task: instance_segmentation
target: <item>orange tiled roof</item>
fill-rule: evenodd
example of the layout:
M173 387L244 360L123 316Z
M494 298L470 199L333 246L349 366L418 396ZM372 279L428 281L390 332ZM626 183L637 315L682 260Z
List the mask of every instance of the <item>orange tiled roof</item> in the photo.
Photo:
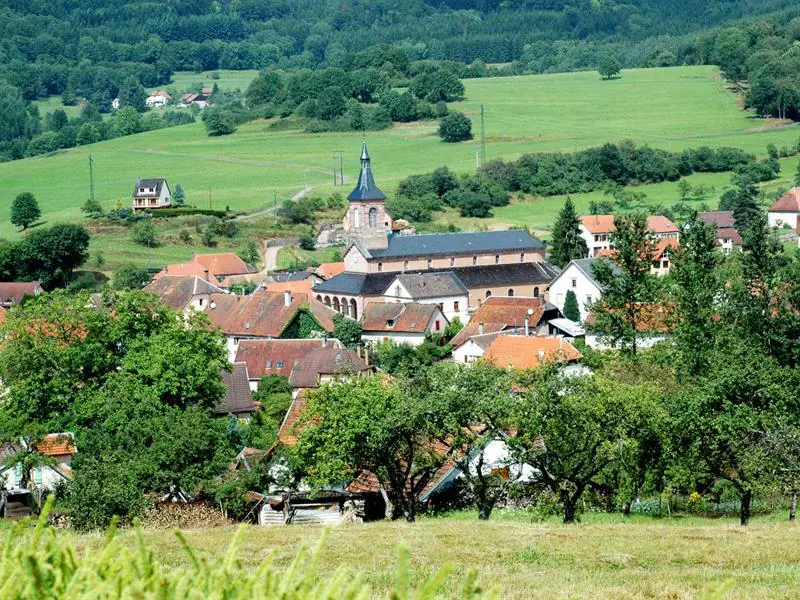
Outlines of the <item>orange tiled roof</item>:
M504 335L496 338L485 352L483 358L493 362L499 367L512 367L518 369L526 369L540 366L546 361L565 362L572 362L582 358L581 353L569 342L560 337L548 336L526 336Z
M310 278L298 281L272 281L267 284L265 288L267 292L281 293L287 291L294 293L310 293L315 283L313 279Z
M315 273L324 279L329 279L345 271L345 262L333 262L331 263L322 263L316 268Z
M182 264L173 264L165 266L162 270L155 275L153 279L158 280L164 277L198 277L207 281L217 287L221 286L221 281L205 267L199 263L192 261Z
M74 441L74 436L70 433L59 433L55 434L47 434L36 446L36 450L42 454L49 456L59 456L76 454L77 450Z
M614 232L616 229L614 223L614 215L585 215L580 218L581 222L588 231L593 234L598 234Z
M297 445L297 433L296 426L302 415L306 406L306 402L304 398L304 393L302 389L293 401L282 422L278 434L279 443L286 445Z
M653 259L656 260L661 258L668 249L673 250L679 247L680 245L678 240L674 238L667 238L658 240L653 253Z
M793 212L800 213L800 187L793 187L769 208L769 212Z
M509 297L492 296L484 301L480 307L476 310L470 318L470 323L484 323L484 327L488 323L506 323L506 328L519 327L524 327L525 319L528 319L529 326L533 327L537 325L544 315L545 309L545 301L543 297L523 297L519 296ZM533 311L530 315L528 310Z
M289 378L295 365L314 349L321 348L325 344L341 348L340 340L332 339L325 341L321 339L271 339L267 340L242 340L239 345L235 361L246 363L249 376L254 379L259 379L269 375L279 375Z
M205 266L209 271L217 276L236 275L249 274L255 271L250 267L238 256L235 253L229 252L227 253L199 254L194 256L193 261Z
M650 231L654 233L679 233L679 228L669 219L662 215L653 215L647 217L647 226Z

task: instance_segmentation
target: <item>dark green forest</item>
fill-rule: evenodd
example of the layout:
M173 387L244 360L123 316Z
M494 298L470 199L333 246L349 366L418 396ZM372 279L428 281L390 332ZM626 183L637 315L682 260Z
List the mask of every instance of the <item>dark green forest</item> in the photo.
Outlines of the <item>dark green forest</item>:
M0 159L6 160L181 122L138 123L131 113L105 132L96 112L107 112L117 96L128 106L144 105L144 88L167 84L173 72L224 69L252 69L283 73L288 100L262 93L259 100L270 105L255 116L287 115L296 112L328 122L348 112L346 127L383 127L392 122L432 117L437 98L426 91L403 98L381 98L412 83L415 75L443 67L460 78L592 69L610 55L623 67L657 67L687 64L718 64L730 80L741 85L749 106L759 114L798 119L800 107L800 6L790 0L253 0L166 0L162 2L121 2L117 0L0 0ZM29 101L59 94L67 105L84 104L84 115L73 123L46 122ZM363 114L348 98L362 104L381 103L381 113ZM313 71L328 73L315 78L287 78L288 74Z

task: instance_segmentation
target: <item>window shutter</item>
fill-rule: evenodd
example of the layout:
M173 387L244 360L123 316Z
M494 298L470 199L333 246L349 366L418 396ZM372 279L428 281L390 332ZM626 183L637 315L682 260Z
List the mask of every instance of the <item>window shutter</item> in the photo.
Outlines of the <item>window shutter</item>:
M40 466L35 469L34 481L37 485L41 485L43 481L43 468Z

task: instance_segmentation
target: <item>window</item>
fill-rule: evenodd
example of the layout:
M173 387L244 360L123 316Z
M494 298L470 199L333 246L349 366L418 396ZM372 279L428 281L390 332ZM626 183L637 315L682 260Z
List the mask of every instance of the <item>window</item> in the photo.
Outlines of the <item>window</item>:
M395 322L393 319L389 319L388 321L387 319L387 328L393 328L395 324Z
M400 296L401 291L400 285L398 284L395 289L395 296L398 297Z
M592 295L588 294L586 297L585 304L590 307L593 302Z
M485 294L485 297L488 299L492 294L491 290L487 290Z
M404 271L408 269L409 263L407 260L403 262L405 263L404 264L403 269Z
M663 260L662 263L662 268L669 268L669 260Z
M441 327L440 321L437 318L434 325L435 331L440 331Z
M369 209L368 216L368 224L371 229L377 226L377 209L374 207Z
M520 253L520 263L523 263L525 259L525 255L524 253Z
M571 287L573 288L577 288L577 280L576 278L572 278L571 281Z
M455 264L455 258L451 257L450 260L450 265L452 268Z
M267 360L265 364L265 368L267 369L271 369L272 367L272 360Z
M427 269L431 269L432 267L432 259L429 258L427 261Z
M202 298L200 298L199 301L199 306L202 307L203 307L204 303L204 299Z
M360 228L360 213L358 207L354 207L353 212L353 224L355 228Z
M476 266L477 264L477 256L473 256L472 261L473 266Z
M659 261L655 261L652 263L652 267L655 269L658 269L660 265Z
M499 264L500 262L500 257L499 255L495 255L495 264Z
M514 289L512 288L513 289L509 289L507 294L509 297L513 297L514 295Z
M455 312L459 312L460 310L460 305L459 301L454 301L453 306L453 311Z
M557 294L556 302L557 306L562 307L563 307L564 301L564 295L560 293Z
M383 268L383 265L380 261L377 266L377 268L378 272L382 272Z
M276 368L278 369L282 369L284 366L284 362L283 360L280 360L276 361Z
M539 297L539 289L538 287L534 287L533 294L534 297Z

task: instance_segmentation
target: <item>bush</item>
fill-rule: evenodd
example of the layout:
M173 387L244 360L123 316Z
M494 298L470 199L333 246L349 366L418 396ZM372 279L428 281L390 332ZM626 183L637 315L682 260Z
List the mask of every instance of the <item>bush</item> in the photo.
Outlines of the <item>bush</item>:
M202 114L202 118L209 136L218 136L232 134L236 129L236 118L232 111L219 107L214 106L205 108Z
M316 242L314 237L312 233L307 232L302 235L299 240L299 247L304 250L309 251L315 250L316 246Z
M444 141L448 143L455 143L468 140L472 138L472 134L471 130L472 124L470 119L462 113L458 112L451 112L441 120L438 131L439 137Z
M113 273L112 282L113 288L117 290L137 290L142 288L150 282L151 278L150 272L146 269L129 264L121 266Z
M201 215L222 218L228 216L228 212L217 210L196 208L184 207L177 207L175 208L169 208L159 209L152 212L152 217L157 218L171 218L181 216Z
M81 209L87 216L92 217L102 216L103 212L102 207L98 201L90 198L86 200Z
M418 98L433 103L441 101L449 102L462 99L464 95L464 86L455 74L449 70L443 69L436 70L422 73L411 80L409 87L409 91Z
M150 248L158 247L159 243L154 225L150 220L137 223L132 228L131 238L134 243Z

